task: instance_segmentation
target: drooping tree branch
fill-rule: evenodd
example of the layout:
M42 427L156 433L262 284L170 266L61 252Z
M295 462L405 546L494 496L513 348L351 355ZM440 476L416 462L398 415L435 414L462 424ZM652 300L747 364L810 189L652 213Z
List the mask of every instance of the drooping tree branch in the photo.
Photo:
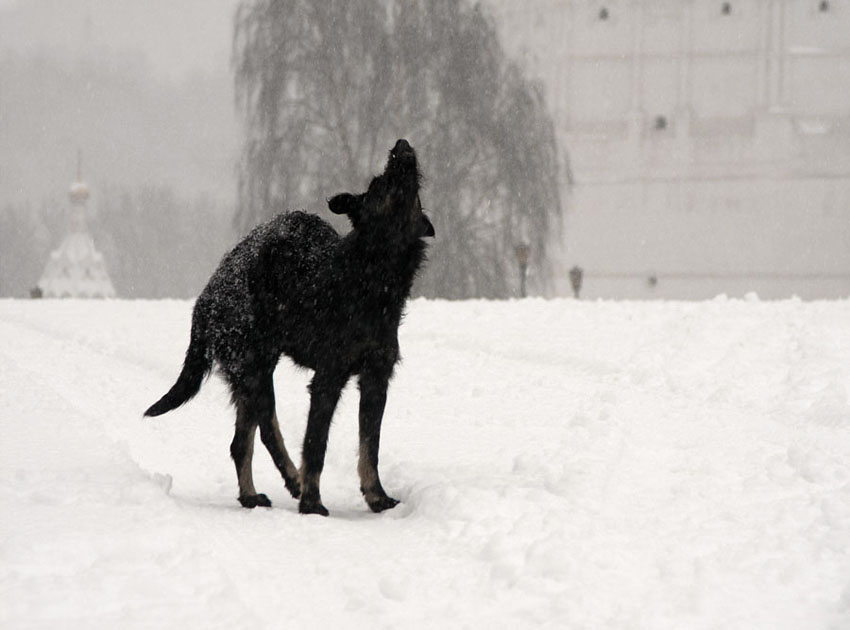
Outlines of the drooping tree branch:
M237 11L234 33L234 64L238 104L244 116L246 137L241 164L239 224L243 230L285 208L322 210L320 200L342 190L359 191L372 173L381 168L386 149L399 137L407 137L417 149L427 177L423 199L438 229L427 270L416 287L421 294L458 298L474 296L503 297L515 293L516 267L514 248L520 241L529 244L539 290L544 290L550 271L546 248L553 233L560 230L561 205L556 136L541 93L504 54L491 19L481 9L457 0L245 0Z

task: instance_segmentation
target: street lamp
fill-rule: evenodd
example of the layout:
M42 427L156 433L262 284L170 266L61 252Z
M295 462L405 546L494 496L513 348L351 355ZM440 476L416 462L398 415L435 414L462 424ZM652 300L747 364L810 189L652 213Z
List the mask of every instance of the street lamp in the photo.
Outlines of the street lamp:
M527 291L526 287L528 263L530 248L528 244L523 242L516 245L515 250L516 255L519 266L520 276L520 296L524 299L527 295Z
M576 299L580 299L580 294L583 282L583 270L580 266L575 266L569 270L569 277L574 296Z

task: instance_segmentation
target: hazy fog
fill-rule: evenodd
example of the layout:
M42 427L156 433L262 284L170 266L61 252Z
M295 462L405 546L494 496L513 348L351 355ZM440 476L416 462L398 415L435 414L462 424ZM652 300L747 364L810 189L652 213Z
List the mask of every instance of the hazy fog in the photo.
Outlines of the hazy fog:
M847 68L850 15L836 3L689 3L668 2L612 3L602 9L591 1L485 0L484 7L494 11L505 47L541 85L556 127L564 197L563 259L555 263L557 293L570 295L569 268L584 268L584 297L709 298L721 292L738 297L754 290L767 297L835 298L850 293L850 169ZM76 177L78 153L82 155L82 175L91 187L92 230L121 296L192 296L237 233L233 223L242 135L235 109L231 49L235 0L0 0L0 295L24 296L36 284L47 256L63 237L68 186ZM168 256L140 242L159 239L156 233L204 235Z
M238 0L147 0L140 2L129 0L0 0L0 48L21 52L44 52L65 55L78 53L87 48L98 51L102 54L139 55L149 64L154 74L180 80L192 71L217 72L229 65L232 14Z
M82 150L85 176L95 194L105 186L128 186L143 183L167 184L183 195L209 194L221 199L234 198L234 161L238 150L229 59L234 1L169 0L28 0L20 2L5 0L0 8L0 200L39 202L45 198L59 200L75 175L76 149Z
M82 177L90 186L89 225L120 297L189 297L196 294L221 255L237 236L233 223L239 141L230 58L232 17L236 1L23 0L0 2L0 295L23 297L37 284L50 252L60 243L68 225L68 187L77 178L78 154L82 159Z

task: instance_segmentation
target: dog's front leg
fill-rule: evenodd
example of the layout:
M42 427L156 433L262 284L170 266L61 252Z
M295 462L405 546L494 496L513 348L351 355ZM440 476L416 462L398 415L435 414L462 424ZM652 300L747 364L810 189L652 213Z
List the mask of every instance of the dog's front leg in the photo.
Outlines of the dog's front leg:
M330 424L342 390L347 378L330 376L317 371L310 385L311 400L306 432L302 449L301 484L301 497L298 511L303 514L319 514L327 517L328 511L322 503L320 493L320 479L324 464Z
M365 372L361 374L359 383L360 389L359 426L360 444L358 470L362 492L367 503L372 511L380 512L394 507L400 502L388 496L382 486L378 472L381 424L386 402L390 374L381 372Z

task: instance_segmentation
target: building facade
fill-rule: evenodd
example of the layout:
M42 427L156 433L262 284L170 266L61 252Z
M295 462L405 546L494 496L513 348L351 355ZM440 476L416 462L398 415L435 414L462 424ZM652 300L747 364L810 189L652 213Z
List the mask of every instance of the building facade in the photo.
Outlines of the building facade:
M763 297L835 298L850 295L850 0L530 0L522 4L504 0L490 0L506 47L544 86L562 147L566 191L566 240L559 292L568 293L567 270L576 265L584 269L583 297L700 298L756 292Z

